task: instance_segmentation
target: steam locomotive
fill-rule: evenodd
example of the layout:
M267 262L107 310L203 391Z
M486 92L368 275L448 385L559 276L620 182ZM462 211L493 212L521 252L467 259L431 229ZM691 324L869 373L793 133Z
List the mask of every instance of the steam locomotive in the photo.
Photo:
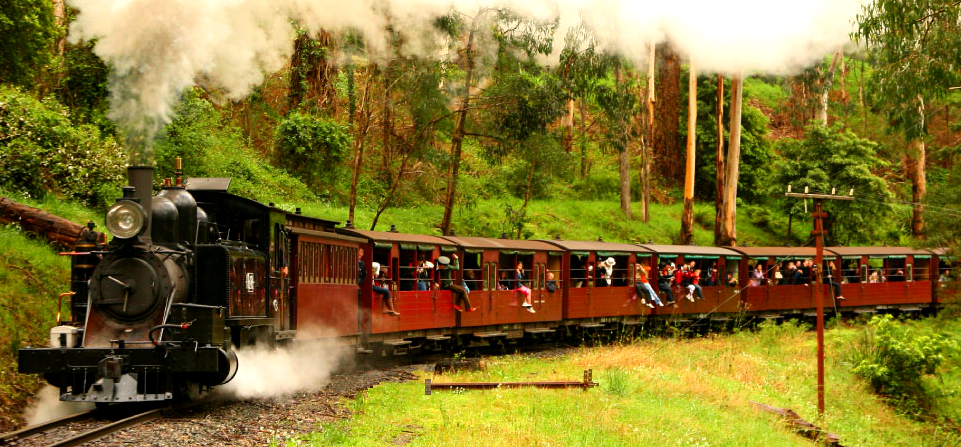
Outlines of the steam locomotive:
M397 231L368 231L290 212L228 193L229 178L193 178L182 181L182 167L178 158L173 182L169 178L155 197L151 167L128 167L129 186L106 213L105 225L114 238L104 246L92 229L72 253L71 320L51 328L50 347L20 349L19 372L39 374L60 390L62 400L105 404L172 399L231 381L239 366L235 350L258 344L276 346L307 339L322 339L353 348L359 353L382 355L474 345L506 344L617 331L644 325L727 325L748 319L812 318L818 284L749 283L748 273L759 265L771 272L778 263L815 257L813 247L710 247L561 240L532 240L408 234ZM823 269L839 282L838 289L821 285L827 308L835 314L867 314L877 312L928 313L938 309L947 284L937 279L953 262L944 252L900 247L827 247ZM702 286L696 299L673 283L677 304L651 309L634 293L642 268L653 285L660 280L657 266L672 263L713 272L722 281ZM459 262L452 278L469 290L472 313L456 309L450 291L438 287L437 259L455 255ZM386 296L373 291L374 280L388 290L400 315L386 311ZM891 274L892 281L873 281L879 272ZM360 277L358 258L371 274ZM380 274L373 279L375 262Z

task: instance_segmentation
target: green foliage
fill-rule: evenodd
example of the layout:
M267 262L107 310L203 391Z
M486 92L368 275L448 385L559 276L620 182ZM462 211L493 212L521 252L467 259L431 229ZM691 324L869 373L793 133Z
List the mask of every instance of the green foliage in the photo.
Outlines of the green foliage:
M112 132L115 125L106 118L109 105L108 76L109 70L102 60L93 53L93 42L87 42L76 45L67 45L64 56L64 70L60 88L56 92L57 96L63 104L69 107L72 116L82 122L87 122L99 125L104 130Z
M55 26L51 2L47 0L4 0L0 5L0 82L7 82L29 87L37 77L41 68L51 60L53 41L62 32Z
M808 187L810 191L829 193L836 187L839 194L847 194L851 188L860 199L853 201L829 201L823 205L829 216L825 221L827 233L826 240L829 245L840 243L847 245L862 244L871 244L883 236L885 228L884 224L892 208L885 202L891 198L885 180L873 173L888 163L875 155L876 143L860 138L849 130L844 130L837 126L830 128L815 125L807 128L805 140L783 139L778 145L783 158L777 164L776 173L770 186L773 194L781 194L790 183L796 192ZM779 198L780 207L797 216L803 216L803 204L800 200Z
M927 0L921 1L880 0L864 4L857 19L858 25L855 37L867 44L877 71L869 87L878 107L890 118L894 127L903 130L910 140L927 133L923 111L926 101L943 98L949 93L948 87L957 86L961 80L957 65L961 57L961 22L957 21L961 13L961 3L953 0Z
M764 200L769 186L773 165L777 157L769 137L769 119L758 109L745 103L742 107L740 161L737 192L738 198L750 203L757 203ZM696 135L696 150L697 154L695 192L698 199L714 201L716 192L717 122L715 113L716 101L716 77L700 77L698 92L698 111ZM726 106L724 111L725 143L725 157L729 133L729 110ZM729 81L725 81L725 104L729 104L730 92ZM687 122L687 108L681 110L681 122ZM687 139L687 129L684 125L680 130L681 139ZM683 88L681 103L687 103L687 90Z
M123 156L121 150L111 137L103 136L97 127L87 124L74 124L67 109L52 99L41 101L15 88L0 86L0 182L15 191L40 199L49 193L81 201L89 205L104 205L113 201L123 180Z
M275 134L275 156L278 164L316 190L320 190L335 179L341 165L350 148L350 138L348 128L335 120L296 112L287 116L279 125Z
M248 147L240 129L226 124L220 112L208 101L202 97L202 91L196 89L186 93L179 104L174 121L166 127L163 137L155 149L158 177L173 177L174 157L183 157L185 173L188 177L231 177L230 192L263 202L276 202L317 200L304 184L283 170L269 164L262 155Z
M945 359L946 351L958 348L957 343L941 335L921 334L897 321L890 315L872 317L861 343L859 358L854 363L853 372L868 381L874 391L892 399L903 409L913 413L928 406L929 393L925 385L925 378L937 373L939 367Z

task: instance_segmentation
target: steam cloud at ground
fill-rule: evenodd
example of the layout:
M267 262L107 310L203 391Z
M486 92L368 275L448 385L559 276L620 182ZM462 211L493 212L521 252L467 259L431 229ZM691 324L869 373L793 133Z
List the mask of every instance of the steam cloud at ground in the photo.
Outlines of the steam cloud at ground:
M236 377L230 382L217 389L217 394L230 398L274 398L301 391L321 390L326 384L332 373L347 358L345 349L322 341L298 342L291 347L280 349L258 346L238 350L239 367Z
M432 57L451 57L443 38L432 26L435 18L456 11L468 19L493 8L509 8L520 16L559 24L554 53L543 62L556 62L568 30L582 26L593 33L604 49L644 63L650 43L669 41L682 56L692 58L700 72L745 73L758 72L784 74L800 70L848 43L853 20L861 5L861 0L819 0L797 1L737 0L728 3L697 0L654 1L648 0L361 0L352 1L312 0L68 0L80 12L69 30L70 41L97 39L95 51L111 68L111 118L118 122L135 154L130 161L141 164L151 163L150 143L171 118L182 91L198 83L219 89L231 100L241 99L269 73L281 69L291 56L294 31L292 19L312 33L322 29L335 34L348 31L363 37L367 56L376 61L388 55L388 27L404 31L404 53Z
M24 412L24 418L28 426L35 425L74 414L93 409L94 405L90 403L64 402L59 400L60 393L59 388L47 385L36 394L37 401L28 406Z

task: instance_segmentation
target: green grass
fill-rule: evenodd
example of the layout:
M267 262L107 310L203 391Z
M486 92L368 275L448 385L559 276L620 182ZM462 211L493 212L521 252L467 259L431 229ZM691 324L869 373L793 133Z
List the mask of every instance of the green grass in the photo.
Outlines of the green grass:
M899 414L852 374L846 360L862 327L841 327L827 331L827 408L823 419L816 418L814 333L792 325L765 327L758 331L691 339L646 339L624 346L585 348L561 358L543 359L520 355L487 359L487 370L423 376L436 382L455 381L578 380L583 370L591 367L600 386L590 390L499 389L482 391L436 391L426 397L423 382L381 384L353 400L343 402L355 412L352 419L321 426L319 431L301 438L306 444L361 446L407 444L411 446L518 445L591 446L675 445L692 446L812 446L811 441L792 432L773 415L755 409L750 402L755 401L789 409L839 435L844 446L921 446L958 445L961 435ZM959 364L957 353L952 353L943 377L943 389L957 389ZM953 415L958 411L956 396L939 399L941 414ZM928 320L920 324L956 333L961 324Z
M69 259L59 256L46 244L23 234L16 226L0 226L0 388L0 425L9 426L24 401L39 389L40 381L38 376L17 374L16 352L21 346L47 346L48 328L55 325L57 294L69 290ZM64 300L64 318L69 318L69 302Z

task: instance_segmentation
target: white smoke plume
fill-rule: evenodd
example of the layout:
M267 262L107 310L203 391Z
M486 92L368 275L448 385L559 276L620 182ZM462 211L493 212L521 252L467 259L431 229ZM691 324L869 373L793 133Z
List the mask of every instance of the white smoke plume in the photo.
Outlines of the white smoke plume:
M94 404L90 403L65 402L59 400L60 395L59 388L47 385L38 392L36 396L37 400L27 407L24 413L24 418L28 426L35 425L81 412L90 410L94 408Z
M239 362L237 375L228 383L217 389L217 394L229 398L275 398L301 391L314 391L322 389L327 383L333 371L349 359L350 350L330 342L316 341L296 342L292 347L277 349L258 346L242 349L237 352Z
M229 99L241 99L269 73L281 69L291 55L295 21L313 33L322 28L333 33L349 31L363 37L368 55L374 59L388 54L388 27L404 32L406 41L403 52L437 57L440 35L430 28L434 19L456 10L469 18L491 8L507 8L524 17L559 23L554 56L555 60L569 27L583 26L594 34L605 49L644 63L650 43L669 41L681 55L692 59L700 72L787 74L812 64L845 44L862 0L738 0L723 2L700 0L185 0L68 0L80 12L70 28L70 41L98 39L94 50L111 68L111 115L128 137L128 144L143 143L142 157L132 162L150 163L149 144L170 118L182 91L198 83L222 89Z

